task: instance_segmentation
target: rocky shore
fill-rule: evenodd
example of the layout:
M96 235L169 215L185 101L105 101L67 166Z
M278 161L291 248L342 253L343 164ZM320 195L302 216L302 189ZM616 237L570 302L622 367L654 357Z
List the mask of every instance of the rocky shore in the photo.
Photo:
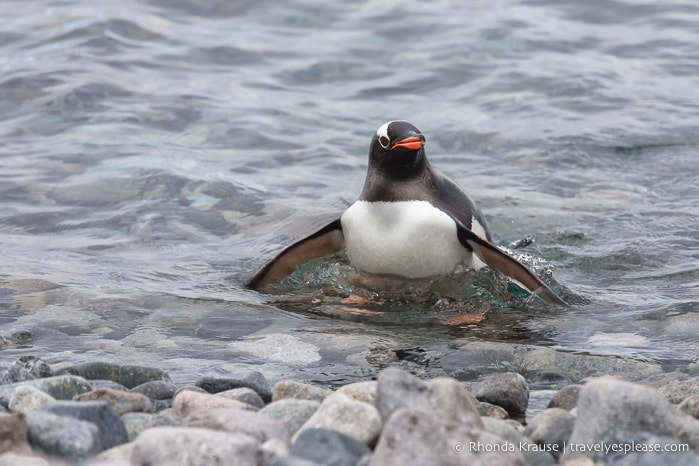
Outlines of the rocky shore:
M620 465L691 466L699 464L699 377L675 378L655 387L604 376L569 384L552 394L547 407L529 418L525 417L530 399L530 382L517 372L486 374L476 381L462 382L446 376L423 380L396 366L383 369L375 379L349 384L334 390L290 380L269 381L258 371L202 377L192 386L175 386L165 372L154 368L95 362L55 370L40 359L25 356L0 373L0 465L164 465L383 466L416 464L447 465Z

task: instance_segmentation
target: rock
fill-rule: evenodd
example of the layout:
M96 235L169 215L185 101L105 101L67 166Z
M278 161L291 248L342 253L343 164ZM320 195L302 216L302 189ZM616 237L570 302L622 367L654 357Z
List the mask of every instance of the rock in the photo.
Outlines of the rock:
M535 371L526 371L526 379L529 383L531 390L559 390L566 386L572 384L571 379L567 376L551 370L535 370Z
M54 376L53 371L47 363L41 359L33 356L22 356L13 362L13 366L27 370L34 378L44 378Z
M11 396L8 404L11 411L27 414L28 413L36 410L46 404L56 401L53 397L33 386L29 385L22 385L15 389Z
M234 434L201 428L181 427L155 427L142 432L134 442L134 446L131 458L131 464L135 466L165 465L172 466L248 466L263 465L263 454L257 442L251 437L240 434Z
M373 445L381 431L382 422L378 410L371 404L353 399L341 393L335 393L325 398L318 409L304 424L295 435L296 440L308 428L324 428L333 430L349 436L368 445Z
M496 405L505 409L510 416L517 418L525 415L527 406L529 399L529 388L526 381L521 374L511 372L488 375L477 383L472 392L476 399Z
M525 430L524 434L528 437L536 444L545 447L555 458L559 458L563 453L565 445L570 438L576 418L566 410L559 408L548 408L540 413L530 421Z
M348 384L341 387L337 390L338 393L342 393L356 400L366 402L373 405L376 405L376 397L378 382L376 381L365 381Z
M103 451L94 457L94 460L88 462L83 466L131 466L130 460L134 446L134 442L129 442ZM135 413L139 415L144 413Z
M177 394L173 402L173 412L182 419L198 412L205 412L211 409L224 408L230 408L243 410L248 408L248 405L240 401L221 397L217 397L208 393L200 393L188 390Z
M533 443L517 429L522 426L515 421L490 418L484 418L483 420L485 431L491 433L515 446L515 450L522 454L528 466L552 466L556 462L550 450Z
M168 409L172 408L173 404L173 400L171 399L167 399L165 400L152 400L153 410L155 413Z
M583 385L576 384L575 384L564 387L556 393L550 401L547 407L550 408L560 408L569 411L573 409L577 404L579 393Z
M674 380L659 388L658 391L669 401L674 404L679 404L687 398L691 396L699 396L699 377L686 380Z
M481 417L490 417L498 419L508 419L509 416L506 410L502 407L485 402L476 402L477 411Z
M102 448L98 427L91 422L64 416L60 416L46 411L38 411L27 414L28 435L30 443L34 446L39 448L47 454L59 456L71 460L76 461L98 453Z
M680 403L678 407L680 410L689 414L695 418L699 419L699 395L692 395Z
M14 414L0 414L0 454L11 451L17 453L25 452L30 450L28 442L28 429L25 415L21 413Z
M246 387L255 391L263 401L268 402L272 401L272 390L269 383L262 373L258 371L252 371L243 375L225 378L211 377L202 377L194 384L210 393L217 393L235 388Z
M607 447L615 446L618 451L607 452L601 449L592 453L592 459L598 464L602 464L618 466L694 466L699 464L699 456L689 451L682 451L680 443L675 439L668 437L658 436L645 432L629 432L619 430L603 441L601 445Z
M139 393L153 400L162 400L174 398L177 388L173 383L160 380L153 380L155 381L150 381L133 388L131 391L135 393Z
M259 414L275 419L282 423L290 437L294 435L307 420L316 412L320 405L320 402L311 400L303 400L288 398L272 402L260 410Z
M209 394L211 393L207 391L202 388L192 385L188 385L177 388L173 397L173 399L177 397L180 392L187 391L191 391L204 394Z
M372 466L401 466L410 464L450 466L463 465L513 466L525 466L525 460L515 446L494 435L456 420L448 420L426 411L403 408L398 408L388 419L369 463Z
M39 412L45 411L61 416L65 416L91 422L98 427L100 442L103 449L107 449L128 441L128 436L125 427L123 423L109 404L103 401L85 401L81 402L67 401L59 401L43 406Z
M277 439L288 445L289 437L283 425L279 422L269 418L257 412L245 411L238 409L210 409L212 410L195 412L183 419L183 424L190 427L201 427L216 430L220 430L232 433L244 434L255 439L260 444L272 439Z
M336 431L323 428L308 428L299 434L291 449L291 457L307 460L326 466L355 466L363 456L371 454L371 450L362 442Z
M0 385L5 385L18 383L35 379L35 376L31 374L28 370L20 367L11 366L3 372L0 378Z
M120 365L104 362L88 362L63 369L58 373L65 374L70 374L82 376L86 379L104 379L113 381L125 386L129 389L153 380L162 380L171 382L170 377L163 371L159 369L150 367L130 365Z
M144 395L136 393L126 392L109 388L100 388L95 390L78 395L73 398L73 401L105 401L111 405L118 416L129 412L153 412L153 407L149 398Z
M321 401L327 396L333 392L328 389L291 380L283 380L275 383L272 398L273 401L290 398L295 399Z
M62 375L42 379L38 379L6 385L0 386L0 404L8 407L10 398L15 389L20 386L27 385L32 386L50 395L57 400L71 400L75 395L92 390L91 386L84 378L71 375Z
M581 390L577 407L577 415L570 442L562 459L566 460L582 456L591 456L589 452L572 449L571 446L584 444L588 445L603 442L619 431L634 432L645 432L660 436L667 436L689 444L691 448L699 448L699 422L678 410L658 392L650 388L624 381L608 378L589 381Z
M289 456L285 457L279 458L269 464L271 466L324 466L319 463L309 460L293 456Z
M0 455L0 466L15 466L19 465L24 466L50 466L48 462L43 458L36 456L32 456L20 455L13 453L5 453Z
M438 378L425 382L418 379L407 372L396 368L389 368L382 371L378 377L376 406L384 422L388 420L393 412L401 408L408 408L433 413L440 418L449 421L461 422L469 426L479 428L483 426L474 401L471 396L461 384L452 378Z
M174 415L170 410L156 414L152 414L139 412L130 412L122 415L120 418L124 424L126 429L129 441L133 441L141 432L151 427L170 426L175 426L180 425L180 421L178 417Z
M124 391L128 393L129 389L123 385L113 381L109 380L99 379L101 380L90 380L88 381L94 390L102 388L107 388L119 391Z
M240 401L254 407L258 408L262 408L265 404L258 394L253 390L247 387L241 387L217 393L215 396L219 396Z

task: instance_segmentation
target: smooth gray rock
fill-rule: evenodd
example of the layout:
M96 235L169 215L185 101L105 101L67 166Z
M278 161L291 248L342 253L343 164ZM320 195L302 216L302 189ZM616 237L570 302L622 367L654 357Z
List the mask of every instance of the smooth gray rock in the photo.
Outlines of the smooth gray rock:
M325 398L316 412L304 423L295 436L295 440L306 430L312 428L324 428L333 430L349 436L368 445L373 445L381 432L382 420L376 408L371 404L353 399L341 393L335 393Z
M211 376L205 376L196 381L195 385L205 390L210 393L217 393L240 387L247 387L255 391L261 397L263 401L268 402L272 401L272 388L268 381L262 373L258 371L252 371L225 377Z
M70 400L76 395L92 390L92 387L84 378L72 375L62 375L41 379L30 380L23 382L0 386L0 404L7 407L14 390L20 386L27 385L32 386L50 395L57 400Z
M658 389L659 392L669 401L674 404L678 404L682 402L687 398L694 395L699 397L699 377L686 380L677 380L671 381Z
M559 458L563 453L565 444L570 439L575 421L575 417L566 410L559 408L548 408L540 413L530 421L524 432L525 435L530 438L533 443L545 447L555 458Z
M257 408L262 408L265 404L261 397L255 391L250 388L246 387L240 387L220 392L215 395L218 396L237 400L250 405Z
M177 388L173 383L156 379L155 381L150 381L137 386L130 391L144 395L153 400L165 400L174 398Z
M492 434L457 421L444 419L423 410L399 408L391 415L386 424L369 463L370 466L396 466L413 465L468 466L477 465L500 466L525 466L525 461L515 445L506 443L503 439Z
M72 460L79 460L98 453L102 448L98 427L91 422L80 420L43 411L37 411L27 414L28 437L31 444L48 454L58 456Z
M76 365L62 369L59 373L78 375L88 379L104 379L116 382L130 389L149 381L154 380L160 380L171 381L169 375L160 369L146 366L126 365L113 364L108 362L95 361Z
M36 410L49 403L56 401L53 397L33 386L29 385L22 385L15 389L11 396L8 404L9 409L14 412L20 412L26 414Z
M274 386L272 400L274 401L291 398L295 399L321 401L332 392L331 390L313 385L299 382L292 380L284 380L277 382Z
M341 387L337 390L338 393L342 393L349 396L354 399L376 405L376 397L378 385L378 381L365 381L348 384Z
M549 448L543 447L536 444L522 434L514 425L520 426L522 425L514 421L491 418L484 418L483 420L485 431L491 433L515 446L517 451L524 457L527 466L552 466L556 462Z
M128 392L129 390L127 387L119 383L110 380L102 379L90 379L88 381L92 387L93 390L101 389L102 388L106 388L119 391Z
M311 400L304 400L288 398L272 402L260 410L259 413L276 420L280 421L291 438L301 427L317 410L320 406L320 402Z
M501 407L505 409L511 417L524 417L529 399L529 388L527 382L521 374L511 372L503 373L488 375L478 382L473 389L473 396L480 401L490 403Z
M235 434L202 428L186 427L154 427L141 433L134 442L134 447L131 457L131 464L135 466L151 466L156 465L185 466L262 466L264 462L264 456L257 442L252 438L243 434Z
M107 449L128 441L128 435L125 427L123 423L110 405L103 401L85 401L81 402L69 401L59 401L43 406L40 411L49 412L60 416L69 417L91 422L98 427L100 442L103 449Z
M438 378L425 382L420 380L406 371L395 368L389 368L382 371L378 377L376 405L384 423L389 419L394 412L401 408L408 408L412 410L421 410L429 413L433 413L443 420L460 422L473 427L482 428L482 423L473 399L466 389L456 380L449 378Z
M164 426L175 426L180 425L180 419L170 411L167 411L154 414L138 412L130 412L122 415L120 418L124 424L128 435L128 440L132 441L143 431L149 428Z
M310 428L301 432L294 443L291 452L291 457L307 460L326 466L355 466L363 456L371 454L371 450L362 442L336 431L322 428Z
M691 448L699 449L699 421L681 412L657 391L647 387L615 379L606 378L590 381L581 389L577 407L577 415L570 442L562 459L566 460L582 456L592 457L592 453L573 449L575 445L599 443L621 431L628 432L646 432L657 436L673 438L681 442L689 444Z
M574 384L564 387L556 393L550 401L547 407L550 408L560 408L569 411L573 409L577 404L580 390L583 385Z
M257 412L234 409L213 409L203 412L196 412L182 420L183 424L190 427L200 427L233 433L245 434L253 438L260 444L272 439L276 439L288 445L289 441L289 437L283 425L279 422Z

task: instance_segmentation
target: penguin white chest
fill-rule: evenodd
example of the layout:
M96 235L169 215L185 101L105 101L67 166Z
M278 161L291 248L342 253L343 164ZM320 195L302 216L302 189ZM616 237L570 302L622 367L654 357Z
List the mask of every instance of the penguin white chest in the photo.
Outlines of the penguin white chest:
M424 201L378 202L357 201L345 211L341 218L348 259L358 269L371 273L396 275L411 278L418 278L448 274L454 271L455 267L464 261L471 262L472 253L464 248L458 241L456 223L447 214Z

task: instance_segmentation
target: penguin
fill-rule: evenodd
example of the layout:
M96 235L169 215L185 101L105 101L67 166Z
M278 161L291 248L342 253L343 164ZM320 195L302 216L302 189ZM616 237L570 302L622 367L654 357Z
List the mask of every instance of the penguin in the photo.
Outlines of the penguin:
M425 150L426 138L415 126L404 120L388 121L379 127L371 140L367 173L363 189L358 199L341 216L309 236L287 247L262 267L247 283L248 288L257 289L290 275L296 267L308 261L345 249L348 260L356 269L372 274L389 275L412 279L416 279L451 274L461 263L477 270L485 266L500 272L549 303L563 306L567 304L529 268L492 243L492 239L483 214L471 198L453 181L428 162Z

